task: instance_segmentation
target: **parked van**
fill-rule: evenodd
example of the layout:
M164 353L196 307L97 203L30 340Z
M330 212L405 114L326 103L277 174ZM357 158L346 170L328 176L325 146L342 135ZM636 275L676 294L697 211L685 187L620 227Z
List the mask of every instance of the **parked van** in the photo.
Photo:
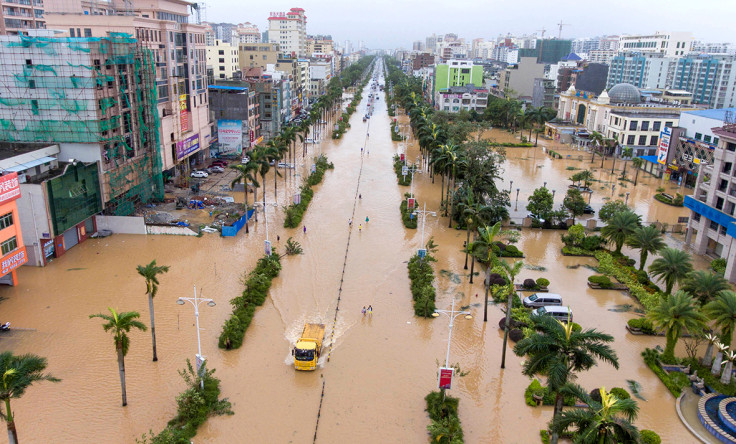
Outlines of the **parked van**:
M535 307L533 308L548 306L562 306L562 299L559 294L545 293L535 293L523 299L523 305L526 307Z
M565 323L573 321L573 316L572 312L569 307L565 306L548 306L544 307L541 307L534 310L531 313L532 316L536 316L549 315L555 319Z

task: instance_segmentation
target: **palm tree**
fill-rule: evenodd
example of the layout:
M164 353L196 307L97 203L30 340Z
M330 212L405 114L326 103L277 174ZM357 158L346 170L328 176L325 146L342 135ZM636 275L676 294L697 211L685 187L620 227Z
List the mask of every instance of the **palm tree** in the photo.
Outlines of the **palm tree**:
M496 236L498 236L501 230L501 223L499 221L492 227L487 226L479 228L479 239L473 242L471 246L471 253L483 264L487 266L487 274L490 275L490 271L496 258L493 250L493 246ZM488 296L490 284L489 279L485 279L485 285L484 322L487 322L487 318Z
M603 387L599 389L601 400L593 399L583 388L576 384L567 384L562 390L565 395L574 397L589 406L585 408L577 408L564 411L550 423L550 429L553 433L558 434L569 432L571 428L575 429L573 435L576 443L604 444L629 443L639 443L639 433L633 422L637 417L639 409L635 400L631 399L619 399Z
M732 291L722 291L716 296L714 300L703 306L703 312L710 320L714 321L715 326L721 331L721 340L723 344L730 346L732 341L733 334L736 327L736 294Z
M632 163L636 170L635 178L634 182L634 186L636 186L638 182L638 177L641 167L644 163L644 160L638 157L632 159Z
M653 225L648 225L650 226L636 228L626 239L626 245L640 250L640 261L639 270L643 270L649 253L655 253L665 247L666 245L663 240L661 232Z
M248 182L253 183L254 187L254 201L255 199L255 189L261 186L257 180L256 172L259 166L252 160L245 165L241 164L231 165L230 168L236 170L237 174L231 183L231 188L243 181L245 189L245 198L244 205L246 218L246 222L245 226L247 235L249 232L249 220L247 219L248 207Z
M461 217L464 221L466 226L466 248L470 243L470 233L471 231L475 232L480 223L480 220L483 212L487 211L488 207L481 202L477 201L471 188L467 187L467 192L463 193L464 199L459 202L459 209L461 213ZM468 256L470 251L467 247L466 249L464 269L468 270Z
M144 277L147 286L146 292L149 298L149 307L151 322L151 328L153 348L153 360L154 362L158 361L157 354L155 330L154 313L153 299L156 295L159 283L158 279L158 275L169 271L169 266L156 266L156 260L151 260L153 261L145 266L139 265L137 267L138 274Z
M600 133L595 131L590 134L590 142L595 145L591 147L592 154L591 163L593 163L596 152L596 148L602 152L600 154L602 158L605 158L603 151L603 146L605 143L605 137Z
M20 398L33 383L42 381L59 382L60 380L48 374L43 373L47 366L47 362L46 358L31 354L27 354L15 356L11 352L7 351L0 354L0 374L2 374L2 386L0 389L0 401L4 401L5 407L5 413L0 412L0 416L6 421L9 440L10 444L18 444L18 438L14 416L10 404L11 398Z
M508 294L508 299L506 309L505 324L502 354L501 369L505 368L505 362L508 336L510 328L511 309L513 305L513 297L516 293L515 288L515 278L520 272L523 266L523 261L516 261L511 265L504 261L499 261L505 271L509 280L512 290Z
M623 246L626 240L640 225L640 217L631 211L623 211L615 214L608 223L608 224L601 229L601 233L603 237L616 244L616 253L620 254L622 246Z
M624 160L624 168L622 173L622 177L625 177L626 174L627 160L629 158L633 155L633 149L629 147L626 147L622 148L622 157Z
M274 171L274 202L277 202L277 177L281 175L278 171L278 164L283 158L284 151L283 149L285 146L279 138L275 138L266 143L265 147L266 151L270 157L270 160L273 161L275 166ZM265 189L264 194L265 196Z
M697 333L703 328L706 318L704 314L699 311L699 307L696 300L681 289L674 294L666 298L663 298L657 306L650 310L647 316L656 328L661 330L665 330L666 340L666 344L663 356L670 359L674 358L674 350L677 342L684 328L691 334Z
M108 322L102 325L105 331L112 331L118 362L122 393L122 405L127 406L127 397L125 381L125 369L124 358L127 354L129 347L129 338L127 334L133 328L146 332L146 326L136 319L140 317L139 312L123 312L117 313L113 308L108 308L111 314L109 315L103 313L93 314L88 317L93 318L100 318Z
M514 348L514 353L518 356L526 356L523 366L523 374L529 376L546 375L549 390L556 395L553 416L554 421L562 411L563 397L561 390L566 384L576 377L575 373L589 369L597 364L596 360L607 362L619 369L617 354L608 344L615 340L612 336L593 329L582 331L573 331L573 322L565 324L548 316L539 316L532 318L536 333L518 342ZM557 442L557 434L553 432L552 442Z
M712 300L716 295L722 291L730 289L728 282L722 276L706 270L697 270L689 273L683 281L682 289L693 296L698 299L702 306Z
M691 258L689 254L684 251L672 248L665 248L661 250L659 258L655 259L649 267L649 271L653 277L658 277L665 282L666 288L666 294L670 294L675 283L683 280L692 270Z

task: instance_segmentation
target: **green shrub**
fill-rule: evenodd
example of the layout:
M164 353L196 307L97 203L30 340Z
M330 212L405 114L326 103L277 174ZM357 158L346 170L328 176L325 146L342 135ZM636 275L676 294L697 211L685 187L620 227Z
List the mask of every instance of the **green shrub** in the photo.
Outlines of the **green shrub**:
M656 332L654 329L652 321L647 318L643 318L642 321L641 326L642 332L646 333L647 334L655 334Z
M608 289L613 287L613 283L611 281L607 276L597 275L593 275L588 278L588 281L592 284L599 285L601 288Z
M536 406L537 404L533 397L534 393L541 393L544 391L544 387L541 384L537 379L533 379L525 391L524 394L525 401L528 406Z
M540 430L540 436L542 443L543 444L550 444L550 438L549 434L547 430Z
M334 165L328 161L324 155L320 155L315 162L315 171L307 177L306 184L301 187L301 200L299 204L292 204L286 208L284 224L284 228L295 228L299 226L306 210L313 197L314 192L311 187L318 184L322 181L324 174L327 169L333 169Z
M433 285L434 281L434 272L431 265L435 260L428 251L423 260L416 254L410 259L408 264L410 283L410 288L414 304L415 315L430 318L435 311L435 301L436 293Z
M643 429L645 430L640 430L640 438L641 444L661 444L662 441L658 434L651 430Z
M574 247L564 246L562 249L562 254L570 256L588 256L592 257L596 254L592 251L586 250L578 247Z
M536 284L540 287L545 287L545 288L549 286L550 282L548 279L544 278L540 278L536 280Z
M409 173L405 176L402 175L402 169L405 163L401 160L399 155L394 155L394 169L398 180L398 184L404 186L410 186L412 179L412 175Z
M447 396L443 399L443 395L441 392L433 391L425 397L426 405L426 410L430 418L431 422L427 428L432 438L432 442L448 444L459 444L463 442L463 431L457 413L460 399Z
M499 242L498 244L494 244L493 249L495 253L496 253L498 257L524 257L523 253L517 247L513 245L505 245Z
M605 241L601 236L595 235L590 236L586 236L582 241L581 245L580 245L582 249L590 251L596 250L601 248L601 246Z
M635 318L628 320L627 323L630 328L636 329L640 329L642 328L643 318Z
M689 384L689 380L685 377L687 381L683 381L676 377L672 378L671 376L680 372L674 372L670 374L667 373L658 365L657 360L660 356L658 352L647 348L642 354L643 357L646 364L660 379L675 398L679 397L683 388ZM705 372L709 374L711 372Z
M618 387L614 387L608 392L611 394L615 396L620 400L630 399L630 395L628 391L622 388Z
M727 260L723 258L719 258L714 260L710 262L710 268L716 273L720 275L724 275L727 264Z
M629 288L629 294L639 301L647 312L655 307L660 301L660 295L655 291L651 292L644 288L638 281L636 270L631 267L627 267L615 262L610 253L600 250L594 254L599 263L598 269L601 273L609 276L613 276Z
M402 221L406 228L416 229L418 224L418 218L414 215L412 217L412 210L408 210L408 205L407 198L409 197L409 193L405 193L405 197L401 202L400 206L400 210L402 217ZM418 202L415 199L415 209Z
M572 324L572 331L575 332L580 332L582 331L582 327L578 324L574 322Z

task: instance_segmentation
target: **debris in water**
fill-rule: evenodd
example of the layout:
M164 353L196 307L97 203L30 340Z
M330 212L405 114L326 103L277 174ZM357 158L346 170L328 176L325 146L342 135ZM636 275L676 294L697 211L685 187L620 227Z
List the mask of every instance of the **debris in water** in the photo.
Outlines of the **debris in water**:
M537 265L526 264L525 263L524 268L535 271L547 271L546 267Z
M634 380L627 380L628 386L632 394L636 397L642 400L646 401L646 397L645 399L640 393L641 389L641 384Z
M461 280L458 274L457 274L444 269L440 271L440 274L443 275L449 279L452 283L459 284L461 283Z
M569 269L577 269L582 265L580 264L576 264L574 265L567 265L566 268Z
M634 307L630 304L619 304L621 305L616 305L612 308L608 309L609 311L618 312L628 312Z
M593 271L597 273L599 272L598 268L589 264L583 264L583 268L584 267Z
M84 270L87 268L71 268L67 269L67 271L73 271Z

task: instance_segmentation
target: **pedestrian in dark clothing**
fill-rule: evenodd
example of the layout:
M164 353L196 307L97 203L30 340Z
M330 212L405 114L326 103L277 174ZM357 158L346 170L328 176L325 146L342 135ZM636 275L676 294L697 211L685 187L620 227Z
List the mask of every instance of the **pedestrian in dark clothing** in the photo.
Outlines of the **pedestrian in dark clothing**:
M305 224L303 227L303 232L305 235L307 230Z

